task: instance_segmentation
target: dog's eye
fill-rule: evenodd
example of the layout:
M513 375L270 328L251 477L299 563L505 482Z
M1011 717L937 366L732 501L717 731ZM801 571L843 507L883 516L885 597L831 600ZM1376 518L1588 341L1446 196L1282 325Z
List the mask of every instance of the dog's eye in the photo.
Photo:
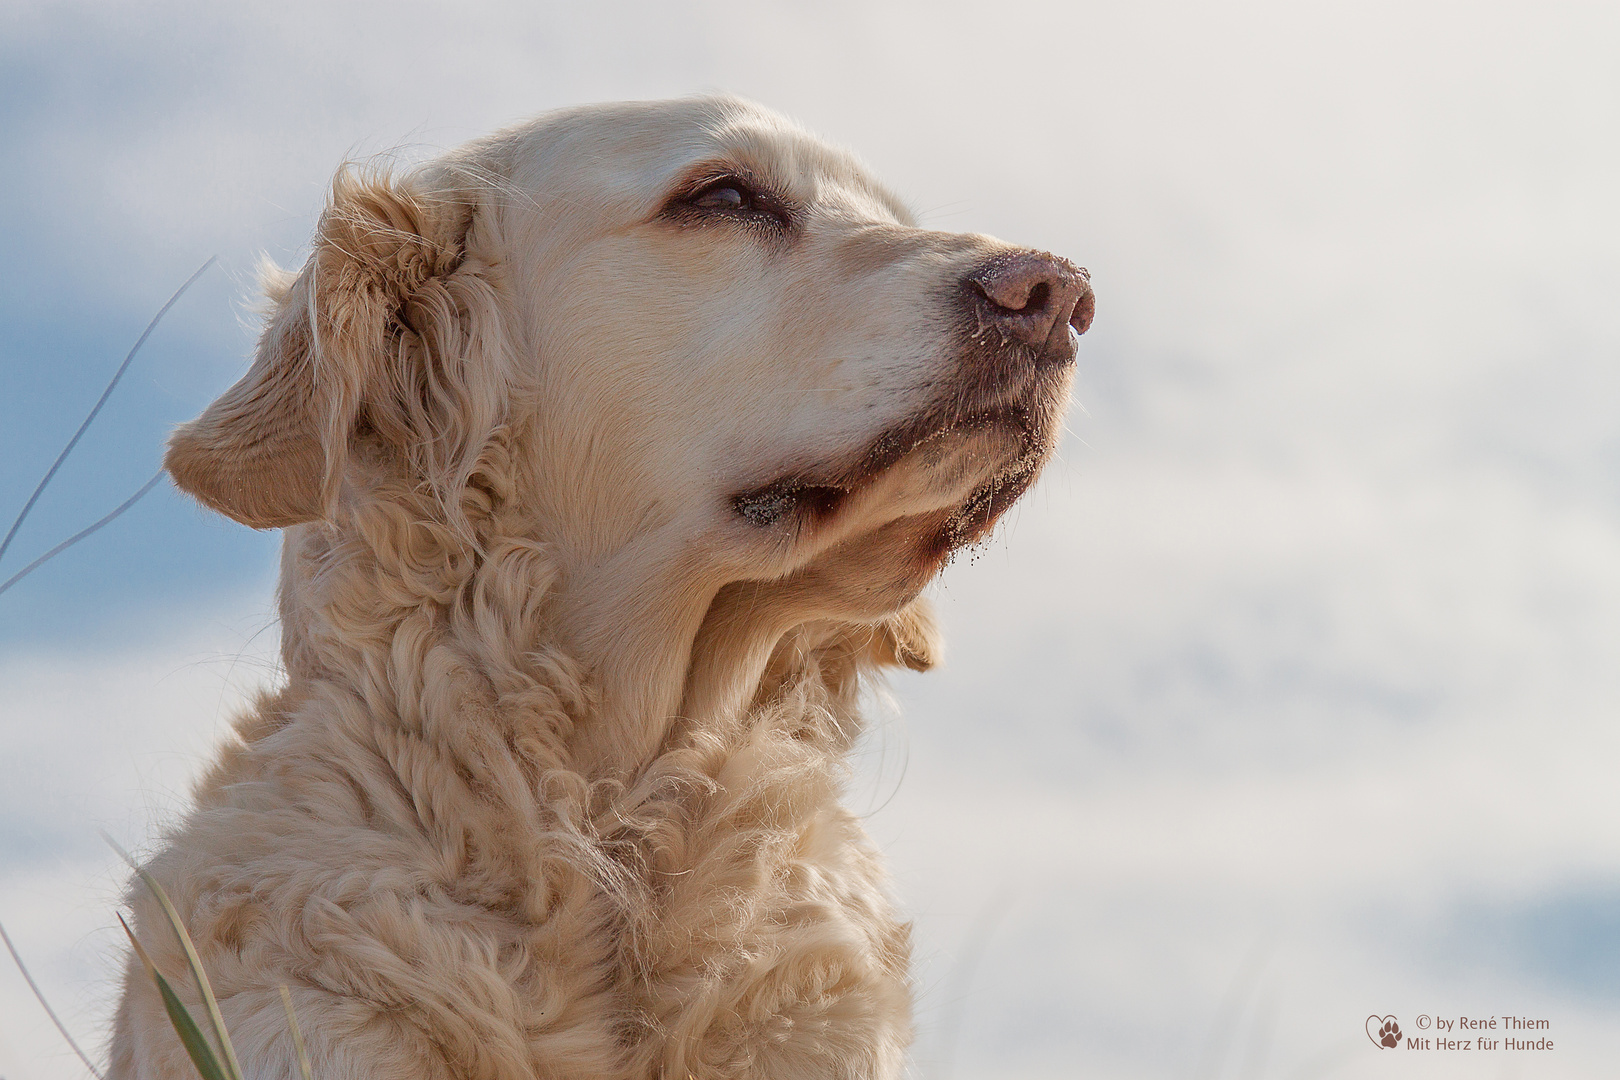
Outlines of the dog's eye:
M699 191L690 199L693 205L704 209L736 211L754 209L756 201L752 192L738 182L730 179L723 179L712 183Z
M736 175L723 175L707 182L682 200L687 207L701 212L754 219L771 226L785 228L790 225L790 213L777 198L758 189L749 182Z
M660 213L665 219L697 225L729 221L763 229L772 235L786 235L793 229L793 212L780 196L735 173L721 173L704 180L684 192L677 192Z

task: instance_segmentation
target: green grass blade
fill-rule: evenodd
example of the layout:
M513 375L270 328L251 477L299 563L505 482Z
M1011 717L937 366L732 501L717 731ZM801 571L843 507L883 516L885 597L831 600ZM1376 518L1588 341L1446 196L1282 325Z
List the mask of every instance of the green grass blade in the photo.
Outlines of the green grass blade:
M161 886L151 874L141 867L108 836L103 836L134 870L158 901L168 921L183 949L202 998L222 1055L225 1069L223 1080L243 1080L242 1072L227 1031L217 1001L193 943L177 911Z
M294 1010L290 993L287 987L284 985L279 987L291 1034L293 1038L302 1080L313 1080L311 1067L306 1048Z
M137 873L159 902L169 923L181 944L203 1000L209 1019L224 1059L225 1075L220 1080L244 1080L217 1001L194 945L179 915L160 884L144 869L137 868Z
M158 970L120 914L119 920L145 969L158 988L172 1025L203 1080L226 1080L222 1067L198 1026L163 975Z

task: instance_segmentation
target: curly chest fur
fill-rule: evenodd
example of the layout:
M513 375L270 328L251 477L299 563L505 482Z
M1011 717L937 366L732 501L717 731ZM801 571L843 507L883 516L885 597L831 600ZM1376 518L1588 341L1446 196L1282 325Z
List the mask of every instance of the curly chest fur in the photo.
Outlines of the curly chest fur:
M561 653L538 650L495 679L452 634L413 634L409 618L392 632L389 670L368 683L348 662L343 677L296 681L240 724L241 738L208 776L181 839L150 866L174 893L213 977L232 1031L260 1032L267 1058L280 1038L278 984L288 985L328 1075L428 1073L448 1077L853 1077L891 1074L909 1040L908 929L893 917L881 870L857 820L837 802L846 753L858 733L856 641L845 629L801 630L778 646L752 706L727 723L678 723L653 759L635 773L604 773L580 761L574 744L592 721L593 695ZM133 977L119 1028L162 1042L162 1024L130 1022L130 1013L162 1007ZM147 940L159 941L158 921L137 902ZM397 677L400 664L435 676L417 683Z

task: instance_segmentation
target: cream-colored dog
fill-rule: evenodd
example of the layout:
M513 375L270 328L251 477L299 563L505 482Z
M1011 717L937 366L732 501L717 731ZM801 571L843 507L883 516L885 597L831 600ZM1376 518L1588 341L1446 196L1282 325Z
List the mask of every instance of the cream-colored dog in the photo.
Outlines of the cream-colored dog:
M1092 299L1085 272L1056 257L977 236L927 231L856 162L771 113L731 98L575 108L502 132L401 177L341 172L304 269L270 278L271 315L248 375L173 439L167 464L178 485L241 523L286 529L280 595L285 684L263 698L198 788L195 807L147 866L174 899L197 944L249 1079L291 1080L297 1069L279 987L289 987L318 1079L894 1078L909 1040L908 941L860 823L837 802L863 682L885 665L930 666L937 644L921 590L957 548L980 539L1034 478L1052 449ZM110 1052L115 1080L179 1080L194 1074L145 972L130 968ZM137 935L178 986L185 963L151 900L136 886Z

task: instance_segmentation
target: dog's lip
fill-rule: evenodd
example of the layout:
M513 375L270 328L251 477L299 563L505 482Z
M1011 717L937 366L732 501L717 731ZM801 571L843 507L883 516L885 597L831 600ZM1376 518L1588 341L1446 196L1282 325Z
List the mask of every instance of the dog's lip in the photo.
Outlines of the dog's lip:
M805 524L823 521L837 513L848 499L873 482L877 477L932 441L996 427L1016 433L1020 450L1012 459L1017 460L1026 454L1037 437L1030 411L1014 403L954 417L937 417L931 422L915 423L883 433L859 454L839 464L795 470L731 495L729 502L735 512L755 525L772 526L791 516Z

